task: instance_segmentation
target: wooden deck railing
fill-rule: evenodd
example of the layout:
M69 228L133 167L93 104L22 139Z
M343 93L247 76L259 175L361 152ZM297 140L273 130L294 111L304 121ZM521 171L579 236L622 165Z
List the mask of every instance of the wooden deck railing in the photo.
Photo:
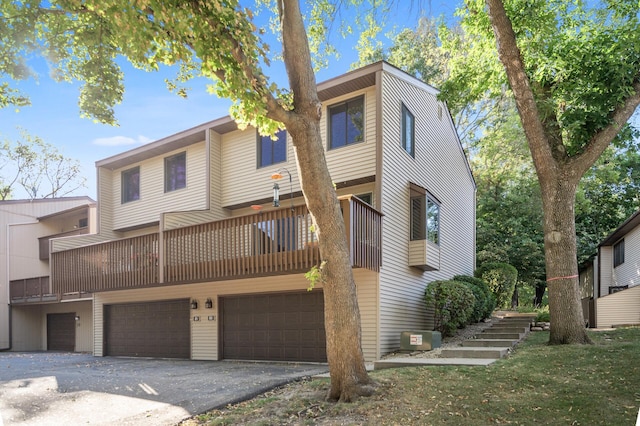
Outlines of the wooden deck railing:
M51 292L49 281L49 276L41 276L39 277L15 280L10 281L10 295L11 303L23 303L32 302L53 301L57 301L57 296Z
M57 294L91 292L144 286L158 283L158 233L140 236L81 247L65 251L51 253L50 265L51 271L52 290Z
M163 235L153 234L87 246L51 254L52 287L57 293L92 292L154 285L223 280L305 272L321 261L316 237L312 231L312 219L305 205L290 209L286 208L164 231ZM381 214L355 197L341 200L351 253L351 265L378 271L381 265ZM160 260L158 247L161 243L163 249ZM160 266L164 280L160 281Z

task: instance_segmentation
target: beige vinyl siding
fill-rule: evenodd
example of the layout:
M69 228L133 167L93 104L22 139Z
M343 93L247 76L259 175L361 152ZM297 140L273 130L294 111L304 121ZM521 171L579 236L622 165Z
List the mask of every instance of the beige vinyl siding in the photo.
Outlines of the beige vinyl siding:
M427 88L409 82L390 73L382 72L382 169L381 208L384 215L383 250L383 266L380 272L380 345L381 355L398 349L401 331L431 329L433 325L423 303L423 296L427 283L437 279L448 279L457 274L473 275L475 256L475 187L466 163L466 159L445 108ZM410 240L409 182L417 184L427 189L440 203L440 266L438 271L425 272L409 266L408 244ZM401 107L403 103L415 117L415 158L411 157L401 146Z
M640 226L637 226L624 236L624 247L625 249L624 262L613 269L612 284L614 286L623 286L627 285L630 287L640 284ZM638 305L638 311L640 311L640 305Z
M292 190L289 185L288 176L284 172L284 178L279 181L281 201L286 200L290 191L296 192L300 190L296 161L290 135L287 135L287 161L257 169L257 135L254 128L250 127L243 131L239 130L223 135L222 140L222 175L220 181L215 184L222 186L222 205L227 206L272 197L274 182L271 178L271 174L280 168L285 168L292 174ZM333 181L337 183L364 177L375 175L376 144L375 105L375 90L370 89L352 93L348 95L323 102L323 109L321 125L323 142L326 148L327 107L332 105L364 94L365 110L365 141L326 152L327 162Z
M60 232L49 226L46 226L39 222L31 224L16 224L9 226L9 242L10 246L9 251L9 280L23 279L49 275L49 266L47 261L41 261L39 257L39 245L38 238Z
M599 295L604 296L609 294L609 287L613 285L613 251L612 246L604 246L600 248L600 254L599 258L600 264L600 290Z
M617 325L630 324L640 324L640 285L635 287L596 299L596 307L597 321L596 323L598 328L605 328Z
M300 274L209 283L190 284L142 289L96 293L94 304L94 352L95 356L103 356L103 313L105 304L112 304L166 300L188 298L197 300L199 309L190 311L191 323L191 358L195 360L218 360L218 353L219 297L229 295L304 290L308 288L308 281ZM375 314L377 274L358 269L355 273L358 292L358 300L361 307L361 317L366 311L367 320L362 323L363 335L362 346L368 361L375 360L375 339L376 321ZM213 309L205 309L204 304L207 298L211 298L214 304ZM200 321L194 321L193 316L200 316ZM209 320L209 316L213 316L215 320Z
M9 286L8 279L29 278L48 274L47 263L39 260L39 247L37 237L50 235L58 232L53 228L37 222L37 218L47 216L88 204L92 201L86 197L67 197L63 198L39 200L12 200L0 202L0 348L5 348L9 346ZM23 243L28 239L32 239L31 243ZM33 260L33 266L28 264ZM11 235L11 241L7 240Z
M367 361L373 361L379 358L378 351L377 338L379 325L378 314L379 274L370 270L362 269L354 269L354 278L356 283L357 297L361 320L362 342L363 355Z
M47 350L47 314L64 313L73 313L80 318L76 323L75 352L93 352L92 334L93 330L93 316L91 299L86 301L70 302L51 304L13 307L13 351L38 351Z
M112 183L109 196L113 205L113 229L120 229L139 225L147 223L159 221L161 213L171 211L202 210L206 208L207 194L206 170L207 156L205 150L205 141L189 146L185 149L176 150L161 156L157 156L137 164L114 170L112 174ZM186 151L186 188L164 193L164 158ZM140 166L140 199L125 203L121 203L121 173L136 166Z
M368 176L375 175L376 165L376 104L375 87L366 90L354 92L347 95L323 102L323 110L321 122L322 136L326 149L328 149L328 120L329 114L328 109L333 105L359 96L364 95L364 117L365 121L364 142L354 144L326 151L326 158L333 182L338 183Z

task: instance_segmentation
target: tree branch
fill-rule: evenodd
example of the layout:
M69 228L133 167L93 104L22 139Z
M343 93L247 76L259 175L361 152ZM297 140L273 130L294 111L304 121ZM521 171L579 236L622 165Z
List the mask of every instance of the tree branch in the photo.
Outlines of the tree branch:
M634 85L633 83L634 94L625 99L625 102L620 105L613 112L611 116L611 123L599 131L591 138L583 151L578 155L572 156L567 166L575 167L581 176L591 167L613 140L622 128L627 122L640 104L640 76L639 74Z
M507 16L502 0L486 0L489 15L496 39L499 57L504 66L517 106L525 133L529 142L529 146L536 169L545 168L557 169L557 164L552 153L538 110L530 83L525 71L520 51L516 42L516 38L511 22ZM549 176L545 173L538 173L538 176Z

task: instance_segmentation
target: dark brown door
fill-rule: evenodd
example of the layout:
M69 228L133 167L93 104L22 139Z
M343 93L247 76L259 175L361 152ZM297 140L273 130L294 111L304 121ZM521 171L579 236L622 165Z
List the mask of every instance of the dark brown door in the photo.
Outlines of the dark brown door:
M47 314L47 350L54 351L66 351L71 352L75 351L75 313L63 313L59 314Z
M190 315L188 299L167 301L123 304L113 305L105 305L104 315L105 323L105 355L120 356L171 358L190 358Z
M221 298L222 358L227 359L326 362L326 342L324 326L324 304L322 291L307 292L232 296Z

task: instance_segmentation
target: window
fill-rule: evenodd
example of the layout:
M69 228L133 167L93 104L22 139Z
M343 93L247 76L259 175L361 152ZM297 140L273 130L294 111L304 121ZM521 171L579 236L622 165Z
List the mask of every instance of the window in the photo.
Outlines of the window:
M364 97L362 96L357 98L329 107L329 145L330 149L336 148L364 141Z
M286 161L286 155L287 151L286 138L287 135L285 130L280 130L275 134L276 140L272 140L270 136L262 136L258 134L258 168L263 167Z
M122 172L121 177L121 202L124 203L137 200L140 198L140 167L136 167Z
M428 240L439 245L439 239L440 207L438 203L430 197L426 195L411 196L411 236L411 240Z
M407 109L405 105L402 105L402 147L407 153L413 157L415 157L415 122L413 114Z
M79 220L78 227L80 228L84 228L88 226L88 218L82 218L80 219Z
M624 239L623 239L613 245L614 257L614 261L613 266L616 267L624 263L625 259L624 260L625 254Z
M360 199L362 201L371 206L373 206L372 199L372 193L365 193L363 194L356 194L356 197Z
M165 192L168 192L184 188L186 187L186 152L183 152L164 159L165 182Z

